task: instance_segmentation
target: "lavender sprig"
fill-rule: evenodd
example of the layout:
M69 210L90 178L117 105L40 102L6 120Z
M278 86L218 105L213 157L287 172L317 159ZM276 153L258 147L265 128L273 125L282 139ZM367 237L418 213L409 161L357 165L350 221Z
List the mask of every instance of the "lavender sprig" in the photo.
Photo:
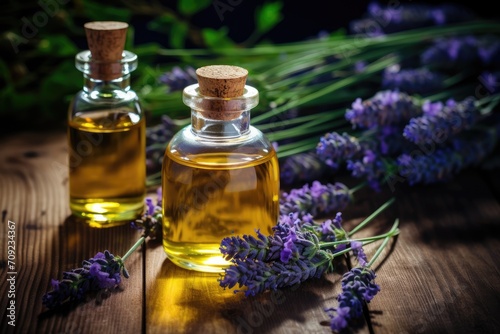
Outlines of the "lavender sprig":
M352 195L347 186L339 182L332 184L323 184L318 181L314 181L310 187L307 183L301 188L292 189L290 192L283 192L280 201L280 214L285 215L290 213L309 214L316 216L321 214L325 214L344 209L352 200Z
M319 139L320 140L316 148L316 152L319 158L325 162L329 166L336 169L339 168L340 163L355 156L361 149L361 144L357 138L346 133L340 134L336 132L327 133Z
M52 290L44 295L42 298L43 305L50 309L60 306L66 303L83 301L88 293L115 288L121 281L121 274L128 279L129 275L125 268L123 261L120 257L115 256L106 250L104 253L99 252L92 258L83 261L82 267L69 271L63 272L63 279L60 281L52 279L51 284Z
M381 289L379 285L375 283L376 274L371 268L374 262L384 249L391 238L399 233L398 226L398 220L396 220L390 232L389 232L369 263L366 262L366 256L362 248L363 242L354 241L350 244L357 243L353 249L358 258L359 266L353 268L342 276L341 284L342 292L337 296L338 306L334 308L326 308L325 311L330 318L330 328L334 331L340 331L346 328L353 319L360 318L363 314L363 303L369 303Z
M468 132L452 140L449 145L443 148L437 149L434 153L426 155L422 154L417 155L403 154L397 158L397 163L400 175L407 179L410 185L419 184L429 184L439 182L448 181L460 171L483 160L494 148L498 140L498 130L490 130L470 133Z
M365 128L369 129L374 127L398 124L406 121L413 117L417 116L421 113L420 109L409 95L403 92L389 90L385 90L377 93L369 99L363 101L360 97L352 103L352 107L346 111L345 116L348 121L355 127Z
M284 159L282 164L280 167L280 182L283 184L293 184L299 182L309 182L318 179L323 176L327 168L326 164L321 160L315 152L305 152L289 156Z
M403 130L403 136L407 139L416 144L427 144L435 142L441 143L462 131L469 129L480 119L480 112L476 106L474 98L470 97L460 102L450 99L444 104L440 102L432 103L429 101L425 101L422 108L424 112L422 116L411 119L409 123Z
M301 283L311 278L320 278L324 273L334 271L332 260L336 257L354 250L358 257L363 257L362 246L398 233L397 224L386 234L360 239L350 239L348 234L341 225L342 216L339 211L334 219L319 223L315 222L309 214L302 219L295 213L281 216L271 236L264 236L257 230L257 238L246 235L239 237L230 237L222 240L220 249L223 256L232 263L224 272L219 280L219 284L224 288L245 287L245 290L235 290L235 293L242 292L247 296L252 296L268 290L273 290ZM363 227L394 202L392 198L350 232L353 234Z
M196 73L194 68L190 66L186 66L183 70L180 66L174 66L170 71L166 72L159 77L159 81L169 87L169 92L179 91L183 90L187 86L193 84L197 82L197 78Z
M107 250L103 252L98 252L94 257L82 262L82 267L63 272L63 276L61 280L52 279L51 284L52 290L44 294L42 298L42 304L49 309L53 309L71 303L76 303L84 301L90 294L97 293L97 294L114 289L122 282L122 276L129 279L129 274L124 265L125 260L144 242L147 237L156 238L161 228L161 208L158 202L156 206L152 199L148 197L145 201L145 212L142 218L131 223L132 227L144 230L141 237L127 252L123 257L116 256L112 254Z
M384 71L382 82L382 87L385 89L398 89L409 94L422 94L440 90L443 86L444 76L437 72L433 72L427 68L405 69L400 69L399 65L395 66L391 66Z

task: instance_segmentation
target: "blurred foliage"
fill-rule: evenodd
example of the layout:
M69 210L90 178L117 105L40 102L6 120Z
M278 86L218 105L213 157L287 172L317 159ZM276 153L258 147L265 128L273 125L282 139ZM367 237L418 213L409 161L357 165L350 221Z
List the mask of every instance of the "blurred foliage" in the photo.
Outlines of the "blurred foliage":
M3 6L0 16L1 35L0 41L0 116L7 120L1 123L3 132L27 129L44 129L65 126L67 108L73 95L83 87L82 74L74 66L74 55L87 48L83 26L84 22L100 20L112 20L128 22L129 26L126 48L139 56L139 67L132 75L132 86L140 95L147 113L162 114L162 105L174 103L179 112L186 112L178 94L166 95L166 87L158 83L158 76L178 64L198 65L209 59L196 59L189 55L163 56L158 51L162 49L195 48L211 50L219 48L235 48L251 46L283 19L280 13L282 1L271 1L256 8L254 33L239 45L228 36L229 30L219 18L235 9L225 2L179 0L162 2L157 0L145 1L115 0L104 3L89 0L61 1L54 0L42 2L34 0L22 1L9 0ZM198 27L195 23L196 15L209 10L213 12L214 22L220 27ZM135 27L136 21L143 29L136 34L155 36L155 42L137 42Z

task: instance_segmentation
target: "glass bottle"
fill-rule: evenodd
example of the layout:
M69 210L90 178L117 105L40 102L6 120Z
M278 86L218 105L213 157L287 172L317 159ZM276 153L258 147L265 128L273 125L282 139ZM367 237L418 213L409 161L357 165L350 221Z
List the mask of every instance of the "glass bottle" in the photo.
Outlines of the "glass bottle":
M134 53L123 50L128 24L120 22L98 22L85 23L89 50L76 54L76 68L84 73L84 88L74 96L69 109L68 126L69 158L69 185L70 207L73 214L83 218L93 227L108 227L128 223L139 216L143 211L146 188L145 183L146 174L145 165L145 122L137 94L130 87L130 73L137 68L137 57Z
M265 234L271 234L279 213L279 168L276 153L272 145L262 132L250 125L250 110L258 104L258 90L245 84L248 71L239 67L224 65L213 65L200 68L196 71L199 83L186 87L183 92L183 101L191 110L191 124L180 131L171 139L165 153L162 170L163 245L169 259L176 264L184 268L207 272L220 272L229 265L219 250L220 243L224 237L255 233L256 228Z

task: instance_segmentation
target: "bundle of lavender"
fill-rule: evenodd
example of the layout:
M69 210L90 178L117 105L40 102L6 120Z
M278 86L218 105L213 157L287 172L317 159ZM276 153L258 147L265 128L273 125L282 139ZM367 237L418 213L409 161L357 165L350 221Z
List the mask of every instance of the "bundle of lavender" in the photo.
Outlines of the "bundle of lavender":
M181 92L184 87L196 81L192 68L204 65L208 55L211 62L227 62L240 64L251 72L252 85L260 90L260 104L252 113L252 123L277 144L282 168L282 185L297 185L333 174L330 164L335 164L336 157L326 154L316 147L320 141L333 139L320 139L327 133L359 137L364 130L370 130L370 134L364 132L362 142L367 142L368 138L378 146L387 144L409 146L403 139L396 143L392 138L401 136L399 127L413 117L421 116L424 100L445 102L450 99L461 101L472 95L478 107L493 109L494 95L499 93L500 71L500 24L483 20L459 5L433 5L403 4L383 6L374 2L370 4L364 18L352 22L349 33L336 32L320 34L317 38L294 43L257 45L250 48L221 47L212 49L159 50L161 56L175 56L186 60L166 73L158 73L158 86L146 86L141 95L147 107L155 115L168 116L174 121L156 125L149 137L147 159L149 185L158 185L160 181L158 172L161 168L161 150L167 146L169 136L156 136L155 131L170 133L173 125L177 128L188 124L186 108L182 103ZM384 113L379 121L373 115L361 120L370 112L356 113L365 101L389 98L399 98L396 114ZM356 170L355 175L380 174L380 170ZM350 161L353 169L360 169L359 158L342 157ZM351 115L346 119L346 106L353 101L357 101L347 113ZM377 177L368 177L374 187ZM374 130L374 122L380 122L378 130ZM396 148L386 146L382 151ZM369 109L378 106L363 106Z

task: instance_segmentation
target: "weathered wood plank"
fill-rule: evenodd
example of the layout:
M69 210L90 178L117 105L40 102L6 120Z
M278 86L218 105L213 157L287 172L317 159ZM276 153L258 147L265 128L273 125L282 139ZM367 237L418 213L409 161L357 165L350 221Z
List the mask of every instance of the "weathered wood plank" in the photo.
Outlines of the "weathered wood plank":
M498 314L500 307L500 240L500 206L480 177L473 170L462 174L454 181L446 184L400 188L397 194L396 214L401 218L401 232L390 258L377 270L379 283L383 289L369 306L374 333L498 333L500 329L500 321Z
M0 144L0 208L4 213L1 225L1 269L0 278L1 284L0 295L1 333L85 333L108 332L112 329L117 332L140 332L142 325L142 315L140 311L143 305L142 292L143 285L142 254L138 253L132 255L127 262L132 277L123 283L125 292L114 293L98 307L93 300L79 306L72 310L66 309L61 312L44 312L41 301L42 295L49 290L51 277L60 279L63 271L81 266L81 261L94 256L96 252L107 249L117 255L123 255L138 237L138 233L126 226L109 229L95 230L71 218L68 204L66 158L67 152L65 134L61 133L45 134L25 134L4 138ZM16 221L16 327L9 326L6 320L7 294L6 278L7 220Z

